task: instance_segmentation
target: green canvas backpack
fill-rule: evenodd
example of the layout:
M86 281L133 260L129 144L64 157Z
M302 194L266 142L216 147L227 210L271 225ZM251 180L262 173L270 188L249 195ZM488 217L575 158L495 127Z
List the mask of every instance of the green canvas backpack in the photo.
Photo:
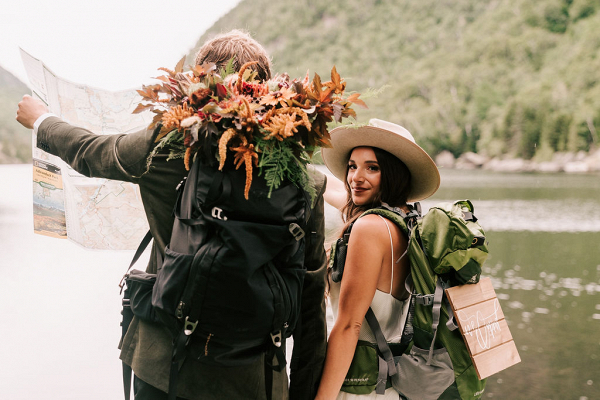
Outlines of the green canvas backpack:
M453 314L443 289L457 285L475 283L479 281L482 266L488 255L485 233L473 213L474 207L468 199L451 203L437 204L422 217L419 202L411 207L408 214L399 209L384 205L380 208L372 209L361 215L378 214L395 223L407 236L409 241L407 251L402 257L409 256L411 271L406 284L411 294L409 310L401 343L387 343L371 309L367 312L366 319L377 340L377 349L360 342L342 391L359 394L374 391L382 394L387 387L393 386L406 399L480 399L484 391L486 381L478 378L466 345L454 321ZM335 283L342 279L347 244L352 226L332 246L330 262L331 278ZM379 365L371 370L371 376L367 379L366 365ZM357 378L352 375L359 365L362 375Z

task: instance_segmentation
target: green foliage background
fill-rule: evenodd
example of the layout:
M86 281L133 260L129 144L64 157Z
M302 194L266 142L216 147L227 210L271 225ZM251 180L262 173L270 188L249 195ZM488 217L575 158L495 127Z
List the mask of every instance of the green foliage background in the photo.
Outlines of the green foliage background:
M448 149L456 156L469 150L492 156L502 155L547 160L557 151L588 151L598 146L600 134L600 0L418 0L329 0L245 0L208 30L190 52L187 61L192 64L194 55L207 37L236 28L248 30L272 55L275 72L287 72L293 77L302 77L308 69L326 79L333 64L348 83L348 90L364 93L368 89L390 85L381 95L368 101L369 110L359 110L359 120L364 123L373 116L405 125L432 155Z
M0 164L11 163L19 163L26 162L31 160L31 135L30 131L24 128L15 120L17 107L17 104L24 94L30 93L30 91L24 83L7 71L0 67Z
M348 90L364 93L369 89L387 88L377 97L367 100L369 110L357 109L360 123L376 117L402 124L410 130L422 146L433 155L447 149L456 156L468 151L494 156L533 158L539 161L549 160L556 151L591 151L600 146L600 0L328 0L244 0L204 34L190 52L187 62L193 64L193 56L204 41L215 34L236 28L248 30L272 55L275 72L287 72L293 77L303 77L309 69L327 81L333 64L348 83ZM31 157L29 137L14 120L15 105L28 88L0 67L0 163L26 161Z

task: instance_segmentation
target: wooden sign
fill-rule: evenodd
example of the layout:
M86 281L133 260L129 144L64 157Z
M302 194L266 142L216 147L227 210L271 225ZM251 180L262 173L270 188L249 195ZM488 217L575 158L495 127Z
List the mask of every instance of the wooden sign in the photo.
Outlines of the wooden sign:
M486 277L481 279L478 284L468 284L452 287L445 291L454 312L456 322L465 341L477 373L480 380L488 377L521 361L519 355L490 279Z

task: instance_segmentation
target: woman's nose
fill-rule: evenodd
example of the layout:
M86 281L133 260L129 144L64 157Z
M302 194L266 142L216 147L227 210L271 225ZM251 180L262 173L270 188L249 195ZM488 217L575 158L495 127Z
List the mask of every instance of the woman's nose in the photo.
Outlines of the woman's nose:
M358 182L360 182L364 180L363 171L362 173L361 169L356 169L354 172L353 176L352 174L352 180Z

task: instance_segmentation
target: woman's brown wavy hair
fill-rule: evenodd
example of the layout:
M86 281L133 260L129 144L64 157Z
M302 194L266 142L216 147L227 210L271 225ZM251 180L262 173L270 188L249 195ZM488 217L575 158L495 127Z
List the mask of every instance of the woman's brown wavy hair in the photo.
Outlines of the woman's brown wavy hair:
M406 205L411 186L411 175L406 165L398 158L385 150L371 146L374 152L381 171L381 182L380 191L377 195L372 203L359 206L353 203L351 196L351 190L346 178L345 185L347 193L347 201L341 211L344 224L337 238L341 238L348 228L361 214L370 209L378 207L383 203L393 207L401 207ZM326 295L329 291L329 286L330 278L327 281ZM346 168L346 177L348 176L349 164ZM328 270L328 276L332 273Z
M350 187L346 179L345 186L348 194L347 198L347 202L341 210L344 223L342 234L346 231L347 227L357 219L361 214L370 209L381 206L382 203L386 203L390 206L395 207L400 207L406 205L411 186L411 176L407 167L400 159L388 152L380 148L372 147L376 157L381 173L381 189L372 203L358 206L352 202ZM349 165L346 168L346 176L348 175Z

